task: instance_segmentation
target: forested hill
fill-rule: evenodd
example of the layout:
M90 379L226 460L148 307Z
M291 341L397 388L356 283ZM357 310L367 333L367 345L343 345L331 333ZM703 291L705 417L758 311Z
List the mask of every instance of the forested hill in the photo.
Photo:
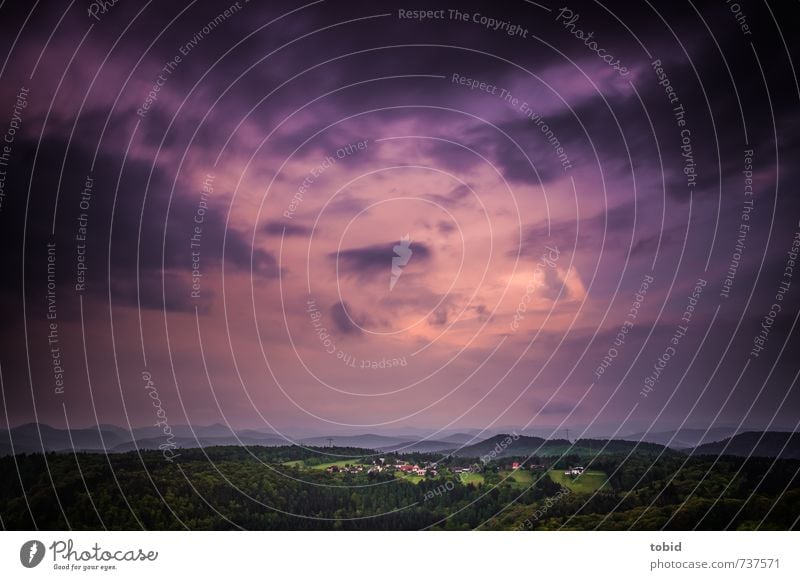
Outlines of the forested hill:
M543 459L545 465L522 469L509 468L509 460L491 461L463 470L469 461L435 454L412 455L414 464L437 465L422 476L377 467L381 458L409 468L408 456L374 455L372 451L348 448L306 448L294 447L216 447L204 449L182 449L172 462L156 451L109 454L94 453L17 455L0 458L0 520L5 530L140 530L200 530L245 529L272 530L565 529L653 530L794 529L800 508L799 460L785 459L694 456L673 453L655 457L649 453L603 453L585 464L586 473L573 478L554 466L560 459Z
M752 456L763 457L775 457L800 459L800 433L784 432L746 432L721 441L700 445L693 450L694 455L718 455L723 454L744 457Z
M216 447L182 450L174 462L166 462L161 453L152 451L105 455L96 453L19 455L0 458L0 470L10 476L0 478L0 512L4 529L77 530L122 529L126 530L239 529L280 530L416 530L431 527L460 530L474 529L513 502L529 504L558 492L560 486L544 477L525 490L506 485L491 489L473 485L450 484L443 495L443 480L425 479L413 482L384 473L330 474L324 470L291 466L291 460L311 464L322 459L350 458L341 461L357 461L370 451L347 448L304 449L297 447L271 448ZM429 501L436 489L436 501Z
M497 435L479 443L458 449L453 455L461 457L488 457L492 458L518 456L530 456L549 457L565 455L587 455L591 456L601 453L618 453L635 451L639 453L648 453L655 454L662 453L673 454L677 452L658 444L642 442L619 440L581 439L571 442L565 439L546 439L535 437L508 435Z

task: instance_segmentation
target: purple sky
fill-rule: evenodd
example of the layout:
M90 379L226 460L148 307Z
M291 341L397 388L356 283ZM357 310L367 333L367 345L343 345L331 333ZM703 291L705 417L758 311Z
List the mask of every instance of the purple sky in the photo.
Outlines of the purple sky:
M797 44L776 24L787 20L779 5L744 4L746 31L725 3L666 6L519 2L459 4L467 20L451 18L446 5L442 17L420 21L399 16L419 6L371 2L268 3L188 3L118 4L92 18L83 2L31 7L21 1L2 5L0 132L11 137L0 190L2 423L147 425L157 420L141 374L149 372L171 424L210 423L302 433L401 431L405 428L572 428L593 434L715 425L793 428L798 417L796 320L800 282L786 270L800 215L797 166L800 93L789 55L797 62ZM48 292L48 255L55 264Z

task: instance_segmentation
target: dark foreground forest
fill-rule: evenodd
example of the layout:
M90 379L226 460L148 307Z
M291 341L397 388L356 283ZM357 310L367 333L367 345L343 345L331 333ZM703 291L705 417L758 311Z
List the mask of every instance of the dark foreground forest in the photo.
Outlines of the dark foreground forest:
M348 448L304 449L299 447L215 447L182 451L172 462L155 450L111 455L92 453L16 455L0 458L0 513L3 529L86 530L119 529L180 530L260 529L265 530L341 529L348 530L486 529L549 530L650 530L797 529L800 512L799 460L685 455L674 451L657 455L648 449L588 457L505 457L488 461L430 454L378 455L373 451ZM589 464L583 475L569 476L564 471L578 464ZM420 476L411 472L412 464L420 469Z

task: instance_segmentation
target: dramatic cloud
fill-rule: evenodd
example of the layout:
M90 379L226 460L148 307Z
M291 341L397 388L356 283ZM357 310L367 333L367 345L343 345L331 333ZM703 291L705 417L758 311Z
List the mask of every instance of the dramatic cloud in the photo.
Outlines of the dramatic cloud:
M363 280L371 279L377 274L388 276L392 266L392 259L395 255L394 247L399 243L395 242L390 244L368 246L343 250L329 254L329 258L337 264L339 273L348 276L354 276ZM411 241L410 247L415 262L426 261L431 258L431 250L423 243Z
M311 229L305 226L289 222L275 221L270 221L265 223L262 229L263 232L271 236L307 236L311 233Z
M744 34L724 2L694 12L643 3L612 14L593 1L570 4L595 42L627 67L623 76L555 20L556 6L519 1L492 6L476 1L459 2L459 11L503 19L529 32L514 36L470 20L398 18L402 3L328 2L305 5L281 1L245 4L222 19L216 2L116 4L95 20L77 3L58 10L22 2L2 4L0 26L9 52L0 93L0 241L4 265L0 283L0 358L6 402L0 420L63 422L65 407L74 424L153 422L152 403L141 393L141 369L153 373L172 421L315 431L485 426L542 423L600 434L628 419L623 431L710 423L794 426L800 391L790 389L797 370L797 282L786 274L800 222L800 170L790 162L800 154L800 95L788 55L796 48L776 27L793 16L782 4L746 9L751 34ZM690 304L693 310L686 334L650 396L640 396L641 386L672 339ZM55 392L51 347L52 322L63 350L64 390ZM595 372L611 349L617 354L599 379ZM694 305L689 302L698 279L707 282ZM765 317L774 318L767 340L759 334ZM387 371L385 360L405 361Z

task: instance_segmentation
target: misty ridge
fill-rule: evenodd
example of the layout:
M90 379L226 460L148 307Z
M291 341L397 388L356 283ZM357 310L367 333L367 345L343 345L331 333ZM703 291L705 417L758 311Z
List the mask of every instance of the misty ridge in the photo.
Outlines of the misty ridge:
M221 424L206 425L176 425L168 443L176 448L205 448L221 446L250 446L273 447L296 446L314 448L343 447L394 453L440 453L457 457L479 457L491 453L497 457L532 455L555 456L573 453L589 455L625 452L652 453L675 453L691 455L725 455L800 459L800 433L784 430L758 431L723 427L642 432L611 438L599 436L572 440L548 436L544 431L523 431L512 439L508 434L469 429L427 433L418 429L408 429L413 433L332 435L326 436L291 437L254 429L233 429ZM136 427L131 430L114 425L102 424L95 427L64 429L41 423L29 423L0 430L0 456L19 454L89 452L121 453L159 449L167 442L162 430L155 426Z

